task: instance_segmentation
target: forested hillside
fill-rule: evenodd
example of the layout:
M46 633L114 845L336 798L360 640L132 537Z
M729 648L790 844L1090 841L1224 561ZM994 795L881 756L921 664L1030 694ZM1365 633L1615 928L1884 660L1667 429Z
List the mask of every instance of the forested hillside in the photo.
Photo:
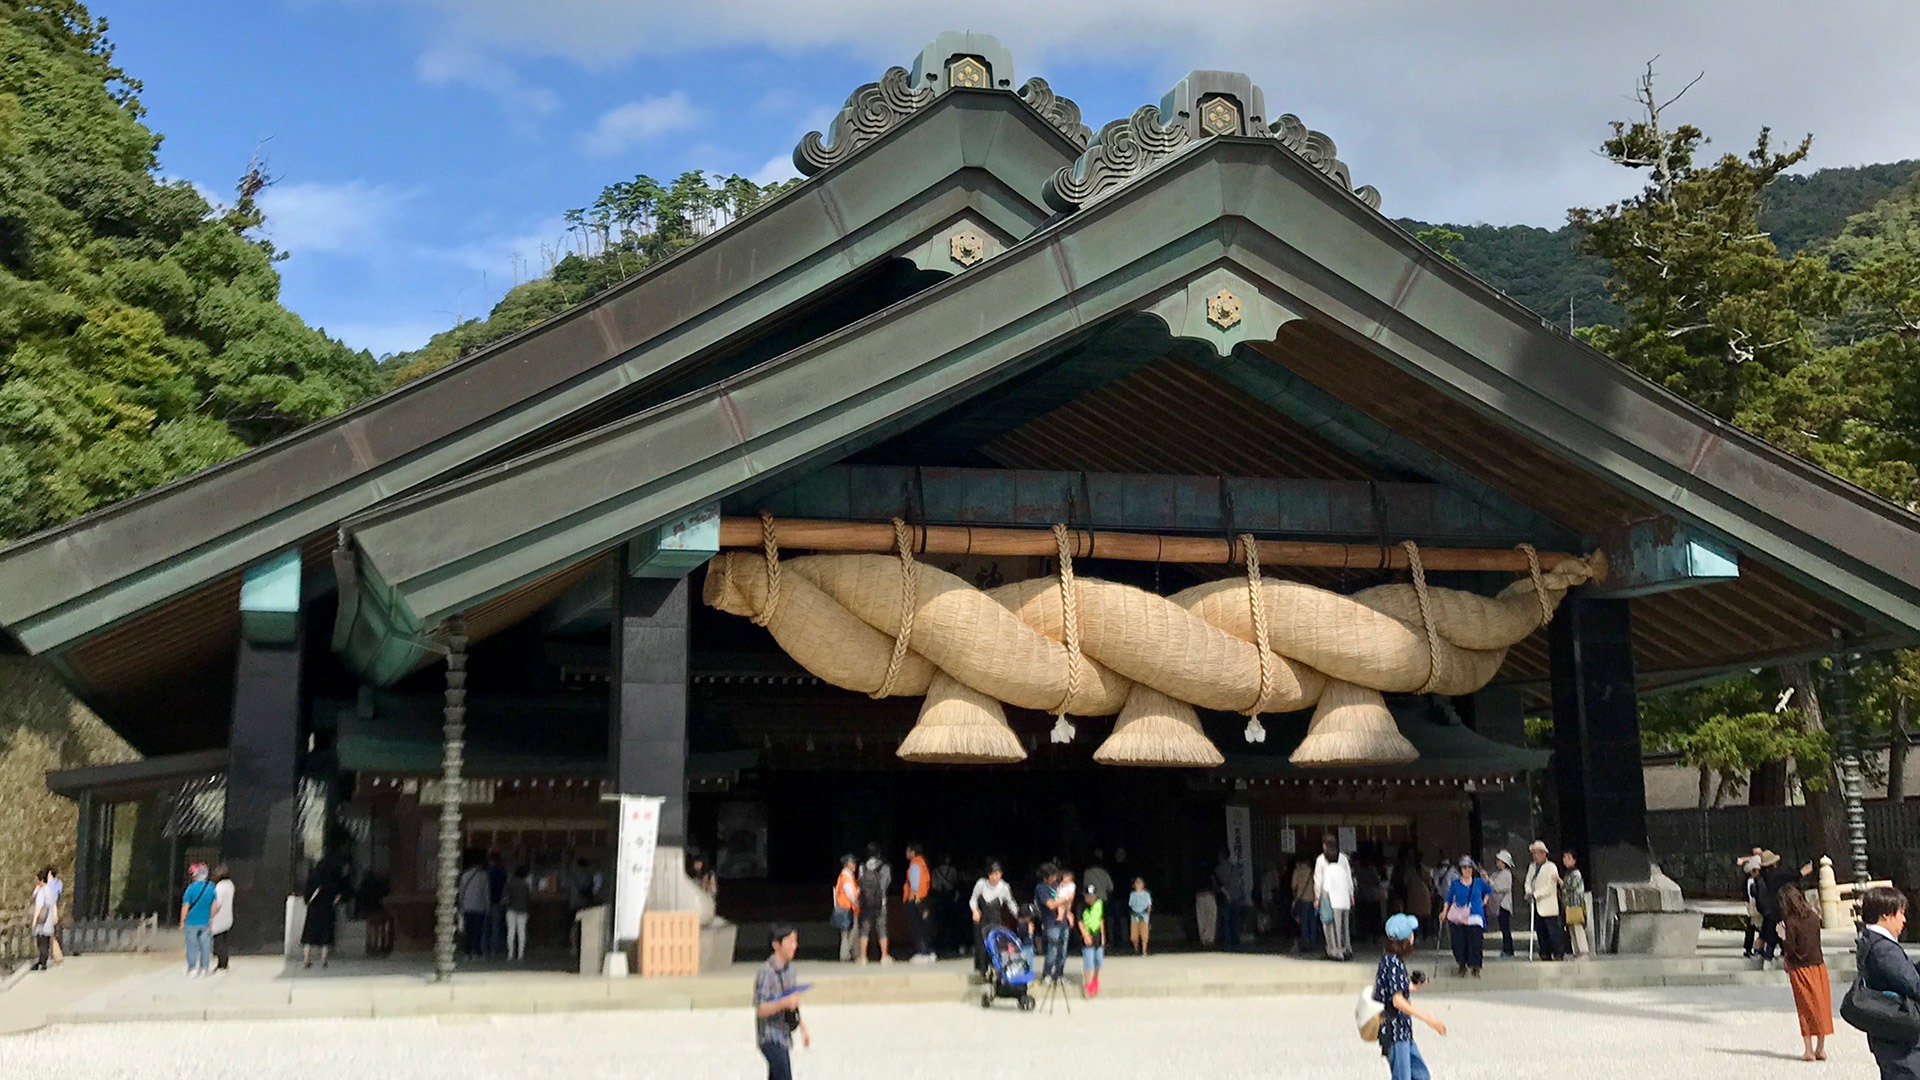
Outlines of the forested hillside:
M1400 225L1416 233L1438 228L1460 234L1448 249L1453 258L1542 317L1566 325L1570 310L1574 326L1617 322L1621 311L1607 298L1607 261L1582 251L1580 234L1571 224L1550 230L1534 226L1442 225L1401 218ZM1782 175L1771 182L1759 204L1759 227L1770 235L1781 255L1790 255L1837 235L1852 216L1868 210L1920 173L1920 159L1894 163L1824 169L1804 175Z
M263 220L253 199L267 179L249 168L230 207L215 207L185 181L163 181L156 174L159 137L141 123L140 84L116 66L104 29L78 2L0 0L0 250L0 543L202 468L374 393L380 381L372 357L326 337L281 305L273 248L252 233Z

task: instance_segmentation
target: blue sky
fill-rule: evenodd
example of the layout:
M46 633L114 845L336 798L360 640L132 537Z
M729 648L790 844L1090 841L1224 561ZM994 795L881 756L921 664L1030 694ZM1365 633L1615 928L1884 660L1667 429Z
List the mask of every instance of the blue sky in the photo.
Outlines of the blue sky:
M164 135L162 171L224 196L258 148L279 180L265 197L271 237L286 250L284 299L310 321L378 355L416 346L460 316L480 315L563 238L563 210L589 203L604 184L643 172L665 179L691 167L779 180L798 136L826 124L847 94L948 27L995 33L1012 49L1020 78L1042 74L1097 126L1159 96L1189 68L1247 70L1265 90L1269 113L1295 112L1336 139L1356 181L1381 188L1387 214L1439 220L1560 224L1566 207L1609 201L1633 190L1633 178L1592 154L1610 119L1625 116L1639 67L1655 55L1672 88L1705 71L1675 113L1707 129L1720 149L1743 150L1763 123L1784 137L1815 133L1815 166L1920 157L1920 70L1906 53L1920 36L1920 7L1908 0L1842 0L1819 7L1796 0L1619 0L1589 7L1522 0L1350 0L1338 5L1276 0L1169 5L1157 0L983 0L965 5L719 0L674 4L625 0L252 0L248 3L95 0L123 66L144 82L149 124Z

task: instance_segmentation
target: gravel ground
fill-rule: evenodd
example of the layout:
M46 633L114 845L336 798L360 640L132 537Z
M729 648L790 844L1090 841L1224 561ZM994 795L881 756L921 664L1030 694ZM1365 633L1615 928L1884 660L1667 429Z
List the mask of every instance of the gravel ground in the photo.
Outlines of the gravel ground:
M392 1020L136 1024L55 1028L0 1041L0 1076L279 1080L374 1075L385 1080L469 1080L483 1076L745 1079L765 1076L744 1011L604 1013ZM986 1012L976 1004L818 1007L808 1011L815 1046L794 1055L799 1080L852 1080L1020 1076L1039 1060L1063 1078L1247 1077L1385 1078L1384 1062L1354 1035L1348 996L1075 1002L1073 1012L1018 1014L1005 1002ZM1826 1065L1803 1065L1790 997L1783 986L1435 996L1421 1002L1453 1029L1445 1039L1417 1026L1421 1047L1438 1078L1519 1075L1529 1057L1554 1059L1545 1074L1579 1075L1585 1080L1874 1076L1862 1037L1841 1023Z

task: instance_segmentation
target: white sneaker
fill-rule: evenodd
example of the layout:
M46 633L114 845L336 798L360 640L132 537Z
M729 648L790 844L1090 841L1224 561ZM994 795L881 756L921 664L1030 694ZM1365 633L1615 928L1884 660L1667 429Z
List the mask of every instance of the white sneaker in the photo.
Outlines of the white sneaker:
M881 960L881 965L890 965L894 963L894 961L891 955L882 955Z
M869 963L869 957L863 954L857 958L857 964L864 966Z

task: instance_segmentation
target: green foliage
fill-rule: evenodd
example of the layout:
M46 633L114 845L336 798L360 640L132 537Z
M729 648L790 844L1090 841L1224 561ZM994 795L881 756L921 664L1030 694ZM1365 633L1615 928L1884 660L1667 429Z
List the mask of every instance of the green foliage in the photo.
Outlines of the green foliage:
M1449 261L1458 262L1452 253L1453 245L1465 239L1464 235L1445 225L1418 230L1415 238Z
M700 240L717 229L740 218L800 181L762 186L737 175L711 181L701 170L692 170L665 185L644 174L606 186L592 206L570 209L565 214L573 249L553 263L546 276L512 288L484 319L467 320L435 336L422 349L392 357L384 366L392 386L415 379L589 299Z
M1664 131L1655 112L1649 119L1614 125L1615 135L1602 148L1615 161L1649 175L1640 195L1596 211L1575 209L1569 220L1584 233L1588 251L1610 261L1609 293L1624 315L1618 326L1594 328L1591 343L1654 381L1723 418L1733 418L1753 396L1766 394L1778 378L1812 358L1816 324L1839 310L1841 284L1823 260L1803 255L1784 260L1758 224L1759 199L1772 180L1807 157L1810 137L1788 152L1776 152L1764 128L1746 156L1724 155L1707 165L1695 164L1706 137L1690 124Z
M1582 250L1582 235L1573 224L1551 230L1527 225L1436 225L1404 218L1398 223L1433 247L1426 234L1438 230L1459 236L1441 252L1546 320L1563 325L1571 315L1575 327L1618 324L1622 314L1607 294L1608 261ZM1759 228L1771 236L1780 252L1791 254L1833 238L1852 216L1865 212L1920 175L1920 159L1891 164L1822 169L1805 175L1780 175L1768 186L1759 203Z
M267 180L250 171L234 208L218 212L185 182L161 182L155 174L159 137L142 125L137 83L114 65L105 29L79 2L0 0L0 212L0 541L40 529L199 469L352 404L377 389L373 359L324 336L280 306L273 248L247 234L262 221L252 198Z

